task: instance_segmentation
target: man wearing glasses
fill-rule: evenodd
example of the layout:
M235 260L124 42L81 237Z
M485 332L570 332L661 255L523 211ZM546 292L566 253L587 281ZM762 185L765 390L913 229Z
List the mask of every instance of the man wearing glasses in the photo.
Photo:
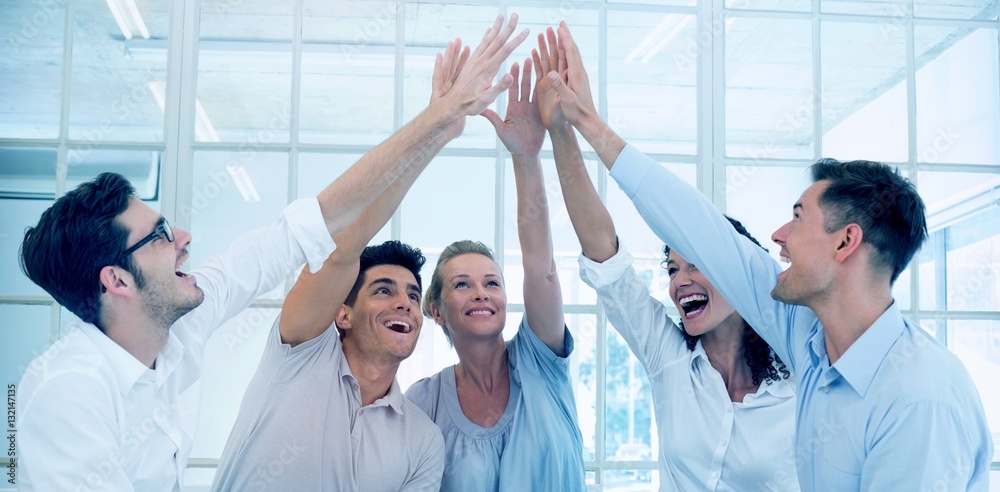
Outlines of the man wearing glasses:
M333 237L344 230L379 196L399 192L398 187L387 190L401 176L418 173L429 147L450 127L484 110L513 80L507 74L494 86L492 81L501 63L526 36L523 32L508 43L516 22L504 26L500 17L471 58L465 51L444 96L435 99L420 115L366 155L316 197L292 202L273 225L239 237L226 253L210 259L189 274L182 270L192 238L188 232L170 227L164 218L137 198L130 183L120 175L106 173L66 194L41 215L38 225L27 230L21 248L21 268L27 276L85 322L73 328L30 365L21 382L18 404L20 490L63 491L104 490L179 491L197 424L200 375L205 342L217 327L247 307L253 299L275 288L290 273L307 261L314 274L335 248Z

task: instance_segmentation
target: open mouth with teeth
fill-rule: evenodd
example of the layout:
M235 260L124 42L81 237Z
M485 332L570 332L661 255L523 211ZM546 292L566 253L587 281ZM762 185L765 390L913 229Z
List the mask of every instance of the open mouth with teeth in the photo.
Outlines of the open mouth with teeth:
M191 277L191 275L187 273L177 270L176 272L175 270L175 275L180 278L187 278Z
M493 310L485 308L477 308L467 312L466 315L471 316L491 316L495 314Z
M384 322L384 326L388 329L400 333L405 334L410 333L413 329L411 325L403 321L399 320L392 320Z
M709 299L705 294L692 294L681 298L678 303L680 306L684 313L684 317L692 317L697 315L704 311L707 306Z

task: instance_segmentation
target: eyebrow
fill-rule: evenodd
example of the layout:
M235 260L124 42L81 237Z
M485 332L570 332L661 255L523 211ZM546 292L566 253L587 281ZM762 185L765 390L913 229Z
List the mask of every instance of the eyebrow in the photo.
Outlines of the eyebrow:
M796 202L793 206L793 211L795 211L797 209L802 210L803 208L802 203L800 202Z
M379 278L372 281L369 285L372 286L379 284L387 284L391 286L396 286L397 284L395 281L389 278ZM421 292L420 288L415 284L410 283L406 285L406 289L420 294Z

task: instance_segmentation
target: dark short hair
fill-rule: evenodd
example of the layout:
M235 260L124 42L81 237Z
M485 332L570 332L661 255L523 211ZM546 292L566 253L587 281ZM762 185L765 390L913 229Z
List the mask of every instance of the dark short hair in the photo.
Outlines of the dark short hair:
M810 167L813 181L830 181L818 200L825 216L825 229L829 234L851 223L859 224L863 232L863 242L872 245L872 265L891 274L890 283L894 283L927 238L927 230L924 204L911 181L900 175L897 170L883 163L860 160L844 162L829 158L818 161Z
M358 294L364 283L366 272L373 267L381 265L396 265L407 269L413 274L418 286L422 292L422 285L420 271L426 260L420 249L414 247L396 240L390 240L378 245L369 246L365 248L360 256L360 266L358 276L345 302L349 306L353 307L357 299Z
M130 198L136 194L129 180L116 173L103 173L92 180L84 183L60 198L49 208L43 212L36 226L27 228L19 252L21 270L30 279L46 291L59 303L85 322L93 324L101 329L101 292L100 271L106 266L121 266L135 277L136 287L141 289L143 284L142 276L130 257L121 257L126 248L129 231L117 218L128 208Z
M790 374L783 362L771 348L748 323L743 320L744 330L742 336L742 340L744 347L744 359L751 371L752 381L754 385L770 381L776 381L789 378ZM767 251L756 238L752 236L740 221L726 215L725 217L736 231L761 249ZM693 351L700 336L693 336L687 333L682 322L679 323L681 332L685 339L688 350ZM663 248L664 260L661 265L665 268L669 258L670 248L665 244Z

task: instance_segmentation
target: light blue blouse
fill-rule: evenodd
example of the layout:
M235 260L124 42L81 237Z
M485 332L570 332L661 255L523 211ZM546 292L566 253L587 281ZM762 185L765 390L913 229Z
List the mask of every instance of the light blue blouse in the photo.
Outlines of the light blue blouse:
M470 421L463 413L457 395L454 366L450 366L433 376L414 383L405 395L426 412L443 432L446 452L445 469L441 490L446 491L580 491L585 490L582 438L578 425L576 407L569 370L569 356L573 348L573 339L568 329L565 334L565 357L560 357L547 347L522 320L517 334L507 345L510 380L510 396L505 412L493 427L485 428Z

